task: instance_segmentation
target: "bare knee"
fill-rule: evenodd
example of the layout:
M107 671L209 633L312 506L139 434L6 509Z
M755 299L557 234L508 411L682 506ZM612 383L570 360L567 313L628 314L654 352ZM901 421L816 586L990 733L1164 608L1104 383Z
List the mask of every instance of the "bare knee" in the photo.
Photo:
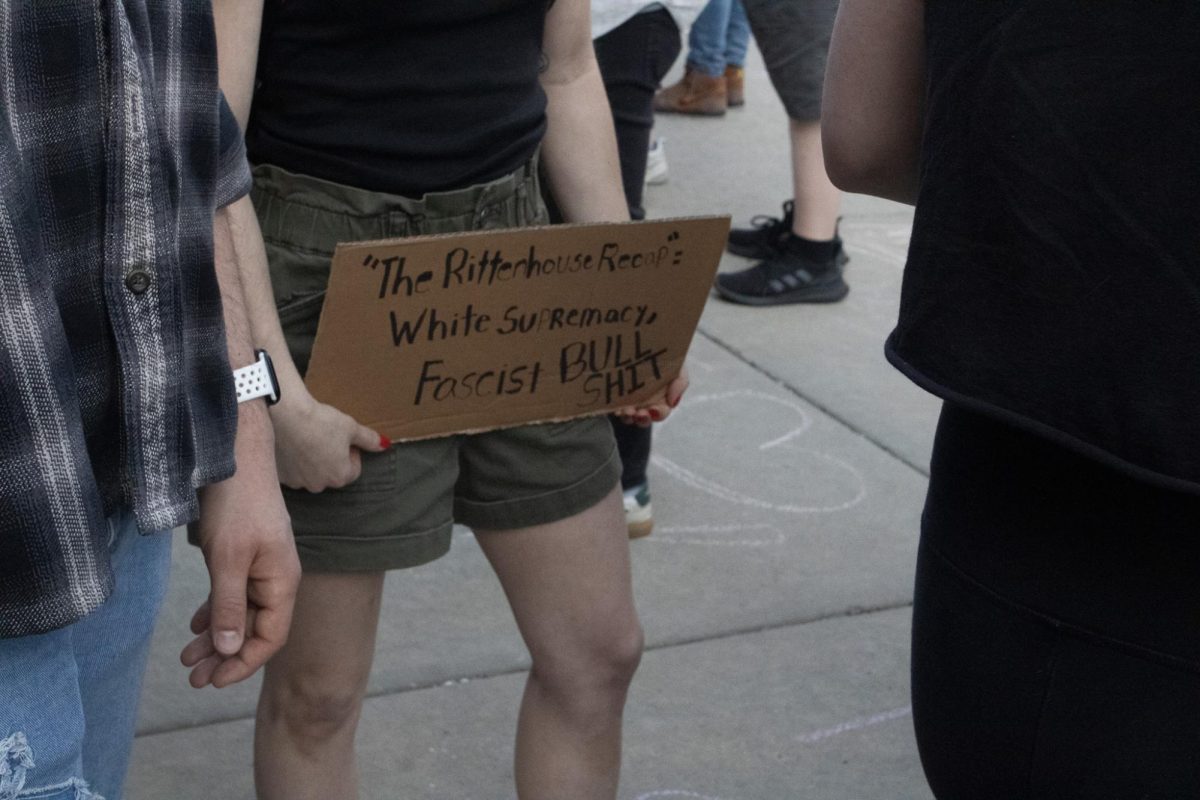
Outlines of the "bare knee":
M619 686L622 692L627 689L640 664L644 648L644 633L639 623L634 622L624 635L610 644L600 656L608 673L608 682Z
M309 745L315 748L327 745L331 738L353 737L362 710L363 692L359 687L330 685L329 678L314 674L296 675L265 682L259 708L260 721L279 727L302 749Z
M571 653L557 653L544 658L535 658L531 675L542 690L558 705L573 714L582 716L619 714L624 704L626 693L640 662L644 644L643 632L639 624L635 621L601 639L576 648Z

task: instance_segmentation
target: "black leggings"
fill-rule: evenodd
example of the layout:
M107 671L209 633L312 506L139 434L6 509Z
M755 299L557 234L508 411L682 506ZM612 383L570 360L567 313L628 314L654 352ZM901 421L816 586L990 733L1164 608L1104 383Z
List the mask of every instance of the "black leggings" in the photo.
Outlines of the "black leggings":
M632 220L640 220L646 216L642 204L647 155L654 118L653 98L662 78L670 69L681 49L681 36L673 17L664 9L660 8L655 11L637 14L621 25L594 41L597 60L614 119L624 191Z
M653 122L653 98L660 82L678 56L681 47L680 32L669 12L661 8L651 12L636 14L620 26L594 41L596 56L613 115L624 191L631 218L637 220L645 218L642 200L648 149ZM651 429L626 425L611 417L623 467L622 488L630 489L644 482L651 450Z
M1181 800L1200 797L1200 498L1143 484L1041 438L947 404L936 437L917 571L913 626L912 691L918 746L928 780L939 800L1019 800L1027 798L1110 800Z

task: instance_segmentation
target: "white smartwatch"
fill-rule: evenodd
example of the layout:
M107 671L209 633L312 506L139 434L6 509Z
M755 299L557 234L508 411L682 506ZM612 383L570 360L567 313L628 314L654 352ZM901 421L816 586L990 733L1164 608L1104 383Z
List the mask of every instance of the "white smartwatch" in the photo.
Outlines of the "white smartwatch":
M280 389L271 358L264 349L256 350L257 361L251 365L232 371L237 393L237 403L241 403L264 396L269 406L276 404L280 398Z

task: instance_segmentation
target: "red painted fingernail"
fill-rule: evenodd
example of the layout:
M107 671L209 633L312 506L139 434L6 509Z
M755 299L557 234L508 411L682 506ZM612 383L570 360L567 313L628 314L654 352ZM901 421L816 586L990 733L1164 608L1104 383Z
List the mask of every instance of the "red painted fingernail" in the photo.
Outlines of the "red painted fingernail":
M655 421L660 421L662 418L662 414L656 409L650 409L648 413L651 419Z
M681 401L683 395L676 397L673 401L669 401L669 406L673 409L677 407Z
M381 435L380 438L380 447L385 450L390 448L392 445L392 443L388 437Z

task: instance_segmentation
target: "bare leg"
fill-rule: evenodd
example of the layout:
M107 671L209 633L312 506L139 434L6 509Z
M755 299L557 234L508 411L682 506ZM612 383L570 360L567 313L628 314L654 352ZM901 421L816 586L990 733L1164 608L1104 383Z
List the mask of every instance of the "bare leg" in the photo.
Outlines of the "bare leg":
M622 714L627 690L641 655L642 635L633 602L628 542L619 491L615 490L598 505L574 517L548 525L508 531L477 531L478 540L502 583L533 662L522 703L518 725L515 760L517 792L521 800L611 800L616 796L620 766Z
M288 643L267 665L257 712L255 739L255 784L259 800L354 800L358 795L354 740L374 651L384 572L363 573L307 573L302 576Z
M809 122L800 122L793 119L789 121L792 155L795 211L792 232L801 237L815 241L826 241L835 237L837 221L840 211L841 193L831 182L825 170L822 148L819 121Z

